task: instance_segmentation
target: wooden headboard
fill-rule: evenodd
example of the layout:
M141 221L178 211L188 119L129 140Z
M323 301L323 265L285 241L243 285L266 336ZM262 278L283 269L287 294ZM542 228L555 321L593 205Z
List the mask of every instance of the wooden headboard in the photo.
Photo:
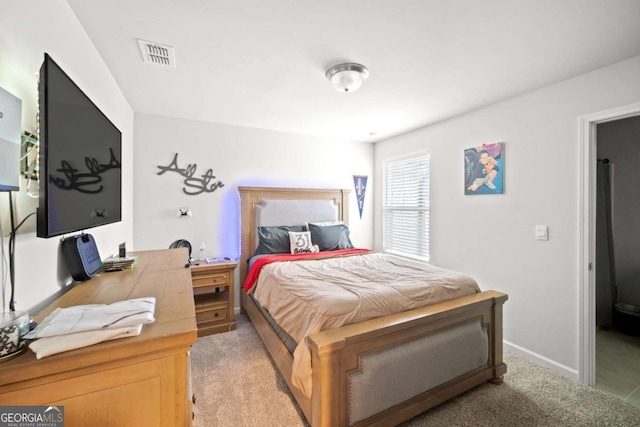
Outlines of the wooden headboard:
M348 214L350 189L312 189L261 187L239 187L238 191L240 195L241 233L240 285L242 285L247 275L247 260L254 254L257 244L257 227L263 225L298 225L306 222L339 220L347 224L349 216Z

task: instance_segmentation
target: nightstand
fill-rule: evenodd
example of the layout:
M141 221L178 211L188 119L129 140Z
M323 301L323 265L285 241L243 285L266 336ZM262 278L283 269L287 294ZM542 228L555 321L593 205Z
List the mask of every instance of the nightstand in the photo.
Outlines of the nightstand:
M191 271L198 337L224 332L236 329L234 318L234 271L237 265L234 261L208 264L201 260L199 265L191 265Z

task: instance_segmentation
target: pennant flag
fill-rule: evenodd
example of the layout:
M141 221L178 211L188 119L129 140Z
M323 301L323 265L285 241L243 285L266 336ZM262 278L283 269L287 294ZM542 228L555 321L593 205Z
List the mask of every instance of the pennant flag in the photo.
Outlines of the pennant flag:
M360 218L362 218L363 208L368 176L364 175L355 175L353 176L357 199Z

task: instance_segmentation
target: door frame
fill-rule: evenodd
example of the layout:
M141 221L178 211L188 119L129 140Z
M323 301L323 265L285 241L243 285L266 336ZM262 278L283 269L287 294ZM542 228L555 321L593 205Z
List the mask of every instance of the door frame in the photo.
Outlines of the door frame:
M580 193L579 279L580 285L580 318L578 376L580 382L587 385L594 385L596 378L596 313L595 306L596 292L595 288L596 200L596 181L597 139L596 128L597 124L640 115L640 103L628 105L579 117Z

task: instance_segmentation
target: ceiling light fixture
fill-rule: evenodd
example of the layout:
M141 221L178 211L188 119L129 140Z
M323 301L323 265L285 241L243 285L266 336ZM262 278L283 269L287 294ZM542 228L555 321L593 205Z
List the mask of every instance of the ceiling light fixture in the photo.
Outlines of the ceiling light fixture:
M369 74L368 69L363 65L355 63L344 63L333 66L326 72L326 76L331 82L333 86L337 91L347 93L357 90L367 78Z

